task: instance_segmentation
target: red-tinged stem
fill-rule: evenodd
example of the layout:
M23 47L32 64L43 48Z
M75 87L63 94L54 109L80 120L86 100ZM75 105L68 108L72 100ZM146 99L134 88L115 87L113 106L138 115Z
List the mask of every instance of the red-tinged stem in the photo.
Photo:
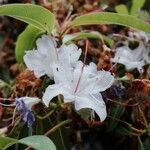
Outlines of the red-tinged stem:
M0 98L0 101L7 101L5 100L9 101L13 101L12 102L16 100L12 98Z

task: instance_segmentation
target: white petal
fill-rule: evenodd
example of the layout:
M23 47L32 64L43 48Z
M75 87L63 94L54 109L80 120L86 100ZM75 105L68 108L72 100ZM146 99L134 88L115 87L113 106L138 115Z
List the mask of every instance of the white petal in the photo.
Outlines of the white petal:
M147 50L144 44L142 43L144 42L139 42L139 46L137 48L133 49L133 50L129 48L128 44L127 44L124 46L117 48L116 51L115 57L112 59L110 60L113 62L121 63L121 64L125 65L127 71L128 70L132 70L136 68L138 69L143 67L145 65L145 61L143 60L146 60L145 54L147 54Z
M38 78L44 75L45 73L44 67L42 61L44 61L40 59L43 57L40 56L36 50L32 50L34 51L27 51L25 55L24 56L24 61L26 65L30 70L34 71L34 72L37 78L38 76Z
M84 65L83 62L79 61L78 61L75 66L74 65L75 71L73 71L77 74L80 74L82 69L83 65L84 67L83 69L82 76L84 76L84 78L91 78L96 76L97 74L97 68L96 64L92 62L88 65L86 65L84 66Z
M86 92L90 91L88 92L92 94L104 91L110 87L113 83L114 82L114 78L109 71L98 71L98 75L92 79L87 82L89 85L85 85L87 86L85 88Z
M125 65L127 71L128 70L132 70L136 68L138 69L142 69L142 67L146 64L144 63L146 62L142 61L137 62L139 61L135 62L128 62L130 61L126 62L126 67Z
M38 51L43 55L47 55L50 51L54 51L54 55L56 53L55 49L56 51L56 45L57 47L56 42L54 38L47 35L42 35L42 37L37 39L36 43Z
M114 77L109 73L111 72L105 71L97 71L96 69L96 65L94 63L90 63L90 65L89 66L85 66L85 69L84 67L83 72L81 76L80 81L77 92L77 94L81 96L85 93L92 93L90 94L96 93L102 91L104 91L109 88L112 84L114 80ZM77 72L76 68L74 73L78 74L80 73L81 75L81 70L82 66L81 65L78 67L78 71Z
M150 64L150 47L147 47L146 52L144 54L144 59L146 62L146 64Z
M42 99L44 103L47 107L49 106L49 102L55 97L60 94L63 94L63 90L61 84L54 84L52 85L51 85L47 87Z
M139 41L143 40L141 41L147 42L148 42L148 41L150 37L150 35L146 33L143 31L139 31L135 32L129 32L129 36L135 39L135 38L139 40Z
M72 34L67 34L69 35L65 35L63 38L63 43L66 43L70 41L74 38L74 35Z
M73 79L73 73L72 75L73 71L73 68L61 66L59 64L57 67L56 65L56 69L54 68L53 72L54 74L54 79L55 83L61 83L68 86Z
M64 98L64 102L67 103L75 101L75 95L71 93L70 93L67 91L66 90L63 94Z
M40 102L40 99L36 97L21 97L16 100L23 100L27 108L30 109L32 108L32 106Z
M59 49L58 53L59 61L65 65L73 66L75 62L77 62L81 54L81 49L77 49L79 48L74 44L67 45L63 44Z
M31 51L27 51L25 57L24 55L24 60L26 64L29 69L34 71L35 75L38 77L40 77L46 74L47 75L52 79L53 79L53 68L52 70L53 65L57 63L57 53L56 44L55 40L51 37L44 35L42 37L38 39L36 43L37 45L37 50Z
M102 122L103 120L104 122L104 118L105 119L107 114L106 111L106 107L104 102L103 101L101 94L97 93L99 94L93 95L87 95L84 97L76 97L75 103L73 104L75 104L75 108L77 111L83 108L89 108L94 110L100 118Z
M113 84L114 80L114 75L113 77L109 71L99 71L98 81L97 82L97 86L99 87L99 91L105 91L107 89Z

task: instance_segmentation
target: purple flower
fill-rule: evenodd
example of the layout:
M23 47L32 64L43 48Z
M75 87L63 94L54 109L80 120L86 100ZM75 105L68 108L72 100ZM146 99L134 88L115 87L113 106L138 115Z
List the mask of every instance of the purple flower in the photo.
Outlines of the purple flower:
M32 111L32 107L33 105L38 103L40 100L41 99L29 97L22 97L20 98L16 98L15 105L16 105L16 109L18 110L21 115L22 119L28 124L28 127L31 127L33 124L35 120L35 119L34 115Z

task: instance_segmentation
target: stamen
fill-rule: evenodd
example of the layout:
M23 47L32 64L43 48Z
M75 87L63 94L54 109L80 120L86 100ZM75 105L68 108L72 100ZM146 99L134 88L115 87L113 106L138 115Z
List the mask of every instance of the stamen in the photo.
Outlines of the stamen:
M75 94L77 92L81 79L83 72L86 60L87 56L87 52L89 43L87 39L86 42L86 46L84 60L83 65L81 69L81 73L78 80L74 93Z

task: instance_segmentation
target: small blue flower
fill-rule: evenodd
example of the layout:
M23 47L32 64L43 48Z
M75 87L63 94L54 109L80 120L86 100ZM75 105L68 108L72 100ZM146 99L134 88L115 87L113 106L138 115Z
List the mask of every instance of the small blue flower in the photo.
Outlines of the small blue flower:
M31 127L35 121L35 118L33 112L30 110L26 110L26 111L25 115L24 113L22 117L25 122L27 122L29 128L30 127Z
M28 127L31 127L35 121L35 118L33 113L32 110L31 111L33 105L39 103L40 100L38 98L26 97L22 97L20 98L16 98L15 103L16 108L20 114L24 122L25 121L28 125Z

